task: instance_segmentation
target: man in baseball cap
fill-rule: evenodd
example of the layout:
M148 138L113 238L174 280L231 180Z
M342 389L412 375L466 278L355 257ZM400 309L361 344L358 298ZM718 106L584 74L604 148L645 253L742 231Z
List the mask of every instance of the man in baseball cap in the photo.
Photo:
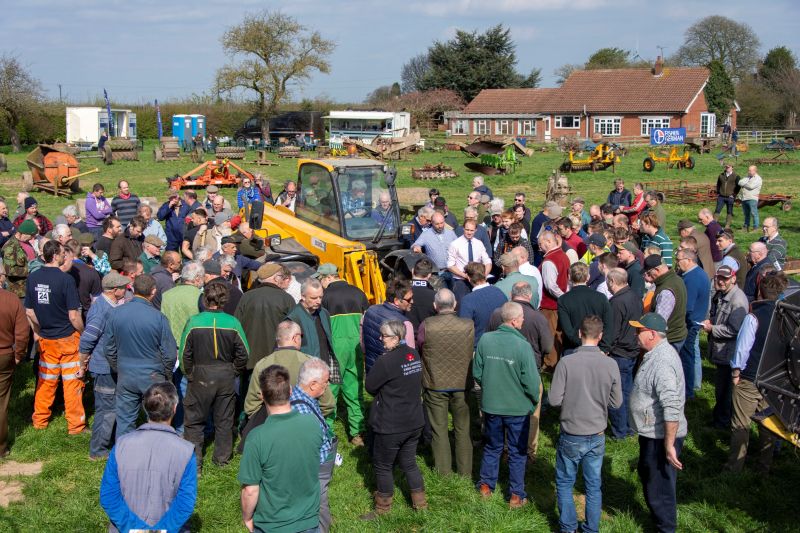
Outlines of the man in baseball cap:
M646 351L634 380L634 386L629 400L631 428L639 434L639 449L638 472L651 517L658 530L673 531L677 528L677 509L676 486L678 470L683 468L679 459L687 429L687 422L684 414L685 398L685 385L681 361L677 353L667 340L667 322L658 313L647 313L638 320L629 323L636 328L639 345Z
M330 263L324 263L319 266L314 274L312 274L312 277L319 279L325 276L338 275L338 268L334 264Z

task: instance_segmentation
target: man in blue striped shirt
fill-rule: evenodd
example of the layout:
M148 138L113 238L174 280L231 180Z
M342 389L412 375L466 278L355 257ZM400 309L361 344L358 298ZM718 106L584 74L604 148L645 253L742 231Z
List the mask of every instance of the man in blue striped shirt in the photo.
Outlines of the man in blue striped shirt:
M332 520L329 504L328 489L334 467L337 454L337 440L322 414L318 401L328 387L330 372L328 365L322 360L318 358L311 358L302 365L299 372L297 385L292 387L289 400L292 410L305 414L315 416L319 422L323 435L323 439L320 451L320 469L319 473L320 489L320 505L319 526L321 533L329 531Z

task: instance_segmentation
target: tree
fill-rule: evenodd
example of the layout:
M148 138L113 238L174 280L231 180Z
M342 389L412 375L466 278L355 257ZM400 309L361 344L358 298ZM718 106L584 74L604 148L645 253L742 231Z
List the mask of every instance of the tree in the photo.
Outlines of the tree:
M736 90L736 99L741 109L737 116L737 127L742 128L771 128L779 126L779 111L780 103L774 92L762 83L751 79L745 79L738 84Z
M418 126L422 125L430 126L447 111L461 110L466 106L465 102L455 91L444 89L437 89L428 91L416 91L404 94L388 103L387 110L396 111L410 111L413 122Z
M554 70L554 74L557 78L556 83L562 86L572 73L577 70L582 70L582 66L575 64L564 64Z
M751 27L744 23L740 23L722 16L709 16L695 23L686 30L684 43L677 52L674 59L678 64L687 65L708 65L715 60L720 61L731 78L742 79L752 73L759 59L758 54L760 45L760 41Z
M473 99L482 89L520 87L522 83L537 82L536 76L523 76L515 70L516 60L515 45L511 39L510 30L498 24L482 34L457 30L455 38L445 42L435 42L428 50L428 68L417 87L422 90L441 89L451 89L467 100Z
M406 93L420 90L423 78L425 77L430 67L428 59L428 54L424 53L413 57L402 66L401 73L402 92Z
M793 53L786 46L780 46L772 49L767 53L759 70L759 77L770 87L775 88L775 82L784 77L786 73L796 69L797 67L796 60Z
M393 96L392 91L392 86L388 85L384 85L377 88L368 94L365 100L365 104L376 105L382 105L391 100Z
M616 47L606 47L598 50L590 56L584 66L585 70L600 69L618 69L630 67L630 59L629 61L630 52Z
M26 117L30 117L35 114L37 107L44 99L41 83L29 73L16 57L4 54L0 59L0 120L8 130L13 152L21 151L20 125Z
M716 60L709 63L708 68L710 73L709 78L704 90L708 110L716 115L718 123L722 124L726 120L734 101L735 91L734 86L723 65L720 61Z
M528 76L524 76L518 73L518 79L515 83L515 86L521 88L536 88L540 86L542 81L541 68L533 68Z
M264 11L254 14L248 14L241 23L226 30L221 39L224 52L232 62L217 70L216 83L218 91L229 93L235 90L253 91L256 96L254 103L255 113L261 120L262 138L268 138L269 118L275 114L279 105L287 98L289 82L300 83L309 79L313 72L329 73L330 67L327 58L336 46L333 42L325 39L316 31L310 32L293 18L279 12Z
M798 115L800 112L800 70L796 68L784 70L773 80L775 91L779 97L780 117L786 128L792 129L797 127Z

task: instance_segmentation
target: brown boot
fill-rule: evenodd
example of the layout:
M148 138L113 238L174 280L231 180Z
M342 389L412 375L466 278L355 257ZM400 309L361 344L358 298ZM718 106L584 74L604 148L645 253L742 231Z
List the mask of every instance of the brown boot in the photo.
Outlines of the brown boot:
M411 491L412 506L415 511L419 511L426 510L428 506L424 489L416 491Z
M366 521L370 521L378 518L378 516L389 513L392 505L393 495L386 495L376 491L374 494L374 510L364 515L360 516L360 519ZM413 492L412 497L413 499Z

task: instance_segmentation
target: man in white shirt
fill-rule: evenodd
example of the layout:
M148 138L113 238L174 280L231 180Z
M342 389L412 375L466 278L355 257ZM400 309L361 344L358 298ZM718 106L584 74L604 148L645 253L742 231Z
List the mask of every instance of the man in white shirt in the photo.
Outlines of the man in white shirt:
M483 263L487 277L491 270L492 262L483 244L477 239L473 238L476 230L476 222L472 220L467 220L464 225L464 232L462 236L454 240L448 248L447 268L453 276L453 291L458 301L470 291L464 268L470 262Z
M518 269L521 274L531 276L537 278L537 302L541 302L542 297L543 283L541 273L538 269L529 262L530 258L527 249L521 245L512 249L510 252L517 256L519 265Z

